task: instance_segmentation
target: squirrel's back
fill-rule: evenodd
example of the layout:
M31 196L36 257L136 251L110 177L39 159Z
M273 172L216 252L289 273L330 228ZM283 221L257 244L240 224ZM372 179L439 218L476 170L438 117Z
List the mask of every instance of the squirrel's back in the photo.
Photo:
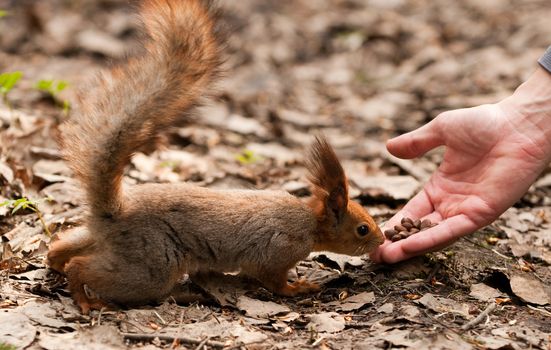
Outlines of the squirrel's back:
M140 13L148 38L144 45L146 53L97 77L97 90L92 94L81 93L79 108L74 117L62 126L61 143L63 154L69 165L83 185L92 217L117 217L123 205L121 184L124 170L133 154L154 142L157 136L171 126L177 118L187 113L196 105L219 70L221 58L218 41L215 15L209 0L143 0Z

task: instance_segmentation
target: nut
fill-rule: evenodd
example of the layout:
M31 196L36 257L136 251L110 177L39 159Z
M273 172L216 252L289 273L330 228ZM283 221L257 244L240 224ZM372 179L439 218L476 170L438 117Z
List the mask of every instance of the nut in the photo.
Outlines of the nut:
M386 238L394 242L404 239L421 231L428 229L437 225L437 223L433 223L428 219L421 220L417 219L413 220L413 219L406 217L401 218L401 224L395 225L393 229L389 229L384 232Z
M395 225L394 228L396 231L400 232L404 231L408 231L409 230L402 225Z
M393 229L389 229L384 231L385 237L390 240L393 236L397 234L397 231Z
M401 220L401 224L403 225L407 223L413 226L414 225L413 221L409 218L407 217L403 217Z
M426 219L422 220L422 221L420 225L420 229L422 230L427 229L431 227L431 221L429 219Z

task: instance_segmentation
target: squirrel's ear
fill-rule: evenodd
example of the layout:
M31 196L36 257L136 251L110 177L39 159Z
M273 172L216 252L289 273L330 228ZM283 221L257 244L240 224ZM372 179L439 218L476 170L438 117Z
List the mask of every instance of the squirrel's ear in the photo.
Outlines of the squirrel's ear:
M313 192L314 196L321 200L326 210L331 212L335 217L337 223L340 222L347 208L348 202L348 187L346 177L343 169L334 151L327 141L324 136L317 136L310 149L310 153L306 161L306 165L309 172L309 180L314 187Z

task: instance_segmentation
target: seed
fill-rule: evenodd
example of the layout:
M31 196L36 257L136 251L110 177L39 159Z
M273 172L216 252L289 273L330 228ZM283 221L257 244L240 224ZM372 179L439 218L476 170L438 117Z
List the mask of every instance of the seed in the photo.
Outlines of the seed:
M397 234L397 231L393 229L389 229L384 231L385 236L387 239L391 239L393 236Z
M420 225L420 229L423 230L431 227L431 221L429 219L425 219L424 221L423 219Z
M407 227L406 229L403 225L396 225L395 224L394 229L399 232L406 231L407 231Z
M403 217L401 220L401 224L403 225L407 223L411 225L413 225L413 221L409 218L407 217Z
M409 237L410 234L407 232L400 232L398 235L400 239L404 239L408 237Z
M414 220L408 217L403 217L401 220L401 224L395 225L394 229L390 229L385 231L385 236L392 241L395 242L406 238L421 231L428 229L437 225L437 223L433 223L428 219L421 220L417 219Z

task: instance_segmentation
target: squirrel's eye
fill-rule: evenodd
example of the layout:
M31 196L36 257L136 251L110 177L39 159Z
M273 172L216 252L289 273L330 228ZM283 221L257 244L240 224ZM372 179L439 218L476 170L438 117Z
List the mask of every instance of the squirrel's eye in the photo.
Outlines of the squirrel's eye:
M360 236L364 236L368 234L369 233L369 229L368 226L364 225L360 225L362 226L357 227L357 232Z

